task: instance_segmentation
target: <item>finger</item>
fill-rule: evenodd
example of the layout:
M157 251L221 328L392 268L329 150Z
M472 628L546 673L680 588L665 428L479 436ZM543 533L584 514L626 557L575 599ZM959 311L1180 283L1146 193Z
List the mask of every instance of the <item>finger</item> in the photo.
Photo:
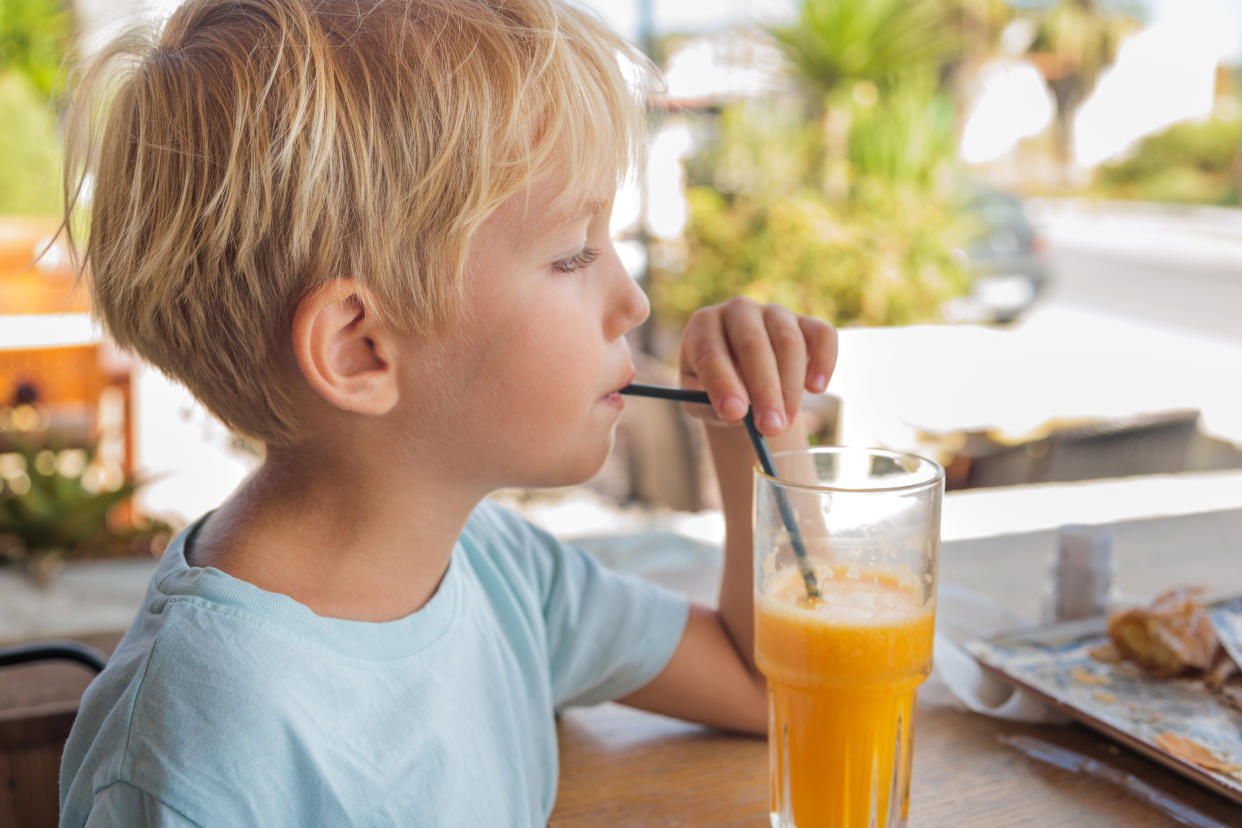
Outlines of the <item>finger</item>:
M802 331L807 351L806 382L805 388L815 394L825 391L834 372L838 353L838 341L837 332L833 326L821 320L809 317L798 317L798 324Z
M797 316L782 305L770 304L763 307L763 317L769 340L777 361L779 378L787 422L792 422L796 417L802 401L803 388L807 378L807 348L804 335L799 325Z
M733 364L718 307L696 312L687 325L683 338L682 353L688 365L684 366L696 377L708 395L718 416L726 422L739 422L749 410L749 399L746 389Z
M785 408L777 359L764 322L762 308L751 300L734 299L725 305L722 315L722 321L729 348L751 401L755 422L761 432L769 436L783 432L789 421Z

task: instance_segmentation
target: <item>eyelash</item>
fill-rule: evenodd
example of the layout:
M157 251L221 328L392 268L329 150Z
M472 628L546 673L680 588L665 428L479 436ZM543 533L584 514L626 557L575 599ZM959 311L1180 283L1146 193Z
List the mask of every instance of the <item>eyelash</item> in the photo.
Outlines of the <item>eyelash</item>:
M588 247L584 247L581 251L566 259L558 261L553 263L553 268L558 271L564 273L569 273L577 271L591 265L598 257L601 252L597 249Z

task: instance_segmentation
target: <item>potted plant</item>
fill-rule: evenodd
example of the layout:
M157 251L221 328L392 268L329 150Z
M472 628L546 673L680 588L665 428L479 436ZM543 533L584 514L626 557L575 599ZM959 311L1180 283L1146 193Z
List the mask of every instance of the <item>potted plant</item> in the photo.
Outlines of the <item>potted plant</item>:
M24 469L15 469L12 462L0 482L0 561L23 568L42 588L48 587L66 560L89 558L114 558L159 553L172 533L167 523L146 519L129 523L118 518L118 511L146 481L133 478L123 479L119 486L100 488L94 484L92 470L98 447L93 443L78 451L75 462L64 462L65 446L55 435L48 435L43 448L9 433L8 437L14 452L7 457L18 458Z

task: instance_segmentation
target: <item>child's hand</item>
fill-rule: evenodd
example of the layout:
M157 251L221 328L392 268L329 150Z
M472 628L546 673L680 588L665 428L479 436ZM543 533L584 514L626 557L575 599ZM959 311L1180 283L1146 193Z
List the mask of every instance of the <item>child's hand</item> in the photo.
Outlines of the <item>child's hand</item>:
M719 305L702 308L692 315L682 335L679 360L682 386L706 390L713 404L711 409L690 404L685 408L709 423L738 424L745 416L748 406L753 405L755 423L760 431L769 437L783 432L799 412L803 388L816 393L824 391L834 370L837 354L837 331L823 320L797 315L779 304L761 305L749 299L737 297Z

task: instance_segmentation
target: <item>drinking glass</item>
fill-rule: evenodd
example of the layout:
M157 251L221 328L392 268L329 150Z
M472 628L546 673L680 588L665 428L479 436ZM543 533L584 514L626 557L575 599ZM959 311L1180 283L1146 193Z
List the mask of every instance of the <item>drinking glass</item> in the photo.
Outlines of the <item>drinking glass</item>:
M756 469L754 504L754 576L756 619L756 659L768 685L771 825L785 828L903 826L907 819L917 686L930 674L944 473L940 465L916 455L873 449L825 447L774 454L775 478Z

